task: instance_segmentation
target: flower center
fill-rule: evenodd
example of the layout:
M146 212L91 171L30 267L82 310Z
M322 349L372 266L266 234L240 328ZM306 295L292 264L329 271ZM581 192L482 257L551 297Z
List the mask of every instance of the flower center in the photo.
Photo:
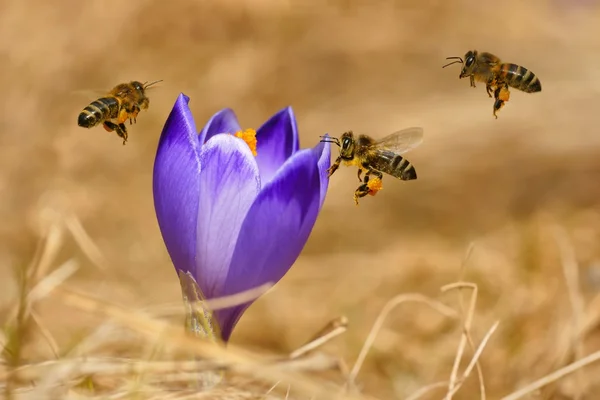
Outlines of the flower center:
M257 156L257 152L256 150L257 146L256 131L253 129L245 129L247 130L237 132L233 135L243 140L249 147L255 157Z
M377 192L381 190L382 188L382 183L381 179L377 177L373 177L368 181L367 186L369 189L369 195L373 196L377 194Z

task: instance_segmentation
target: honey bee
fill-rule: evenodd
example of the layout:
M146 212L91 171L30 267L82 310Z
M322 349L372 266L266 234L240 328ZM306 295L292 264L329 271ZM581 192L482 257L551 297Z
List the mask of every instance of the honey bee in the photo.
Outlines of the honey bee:
M86 128L91 128L96 126L101 123L108 132L115 131L123 140L123 146L127 142L128 135L125 123L129 118L130 125L135 122L138 114L142 109L147 109L149 105L149 99L146 95L146 90L153 85L163 80L159 80L149 83L143 83L136 81L120 84L116 86L105 96L94 101L82 110L78 117L78 126Z
M321 142L335 143L340 149L340 154L328 170L328 177L333 175L343 161L345 165L358 167L358 178L361 183L355 191L354 200L358 206L358 199L370 194L376 193L370 185L371 174L381 181L384 173L402 180L417 180L417 174L413 165L400 155L420 145L423 139L423 129L419 127L412 127L395 132L379 140L375 140L369 136L363 134L356 136L350 131L343 133L339 138L326 136L322 137ZM364 178L360 178L364 171Z
M443 68L456 63L464 64L459 76L460 79L469 77L471 87L475 87L475 81L486 83L486 90L489 97L492 97L492 90L494 94L493 116L497 119L497 111L501 109L508 100L510 96L509 87L528 93L540 92L542 90L540 81L534 73L526 68L513 63L504 63L496 56L490 53L484 52L479 53L475 50L469 51L465 54L464 60L460 57L446 57L455 60L443 66Z

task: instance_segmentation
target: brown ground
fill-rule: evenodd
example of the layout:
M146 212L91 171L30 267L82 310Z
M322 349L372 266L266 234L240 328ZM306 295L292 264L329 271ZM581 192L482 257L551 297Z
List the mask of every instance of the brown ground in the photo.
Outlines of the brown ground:
M72 258L81 266L67 284L91 295L132 308L180 301L179 287L155 219L151 187L153 161L161 128L179 91L189 95L195 119L200 125L221 107L234 107L243 127L257 127L281 106L292 105L299 121L302 147L313 146L322 133L338 134L348 128L378 136L409 126L424 126L425 142L407 157L416 165L419 180L406 183L384 179L384 191L355 207L351 197L356 185L355 170L341 169L332 181L325 206L304 252L290 273L242 317L231 343L276 353L292 351L330 319L346 314L350 329L324 349L353 363L381 307L396 294L414 292L440 299L459 310L458 293L440 294L441 286L461 280L461 265L470 242L475 244L462 278L478 285L479 295L471 333L476 347L496 320L501 321L480 358L488 398L497 399L600 348L594 320L600 316L600 175L598 117L600 86L600 8L561 1L329 0L116 1L76 1L8 0L0 3L0 107L0 220L0 304L8 310L20 292L11 271L28 265L54 211L75 213L106 261L102 271L68 235L51 269ZM401 306L386 321L357 379L364 393L383 399L404 398L425 385L449 379L462 325L440 316L423 305ZM512 91L511 99L494 120L492 103L481 84L474 90L458 78L459 66L440 69L447 56L463 55L469 48L489 51L533 70L540 77L544 90L536 95ZM151 106L131 129L128 145L100 128L87 131L75 125L78 112L92 99L81 92L108 88L129 80L165 80L152 94ZM99 319L68 307L51 294L37 311L61 348L97 325ZM592 366L552 384L538 393L545 399L593 399L600 395L596 369ZM28 356L35 361L53 357L40 337L30 342ZM473 372L455 399L479 399L477 377ZM561 261L559 244L575 252L576 265ZM460 373L470 361L473 351L467 349ZM556 241L559 227L565 230L568 240ZM428 398L441 399L445 390L436 390ZM577 280L570 289L565 273Z

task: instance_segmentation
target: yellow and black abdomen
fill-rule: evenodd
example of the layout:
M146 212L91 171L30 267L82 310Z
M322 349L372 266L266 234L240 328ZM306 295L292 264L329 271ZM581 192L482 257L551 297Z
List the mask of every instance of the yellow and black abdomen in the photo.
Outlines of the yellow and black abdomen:
M91 128L107 120L113 119L118 117L120 105L119 101L114 97L104 97L93 102L89 105L79 114L78 121L79 126L87 128Z
M412 180L417 179L417 174L413 165L404 157L391 151L383 150L379 150L368 156L368 165L372 168L402 180Z
M542 90L540 81L534 73L524 67L510 63L501 64L500 75L509 86L528 93L539 92Z

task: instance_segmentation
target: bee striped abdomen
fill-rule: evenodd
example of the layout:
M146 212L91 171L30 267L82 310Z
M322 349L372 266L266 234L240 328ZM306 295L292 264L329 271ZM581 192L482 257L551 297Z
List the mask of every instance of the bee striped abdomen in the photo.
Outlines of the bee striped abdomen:
M412 180L417 179L416 171L413 165L403 157L390 151L378 151L375 155L371 157L370 164L377 170L395 177L402 180Z
M506 63L501 65L500 75L504 78L506 83L511 87L528 93L539 92L541 91L541 83L534 73L524 67L510 63Z
M79 115L78 120L78 125L82 127L89 128L96 126L106 120L117 118L119 109L119 103L117 99L113 97L105 97L97 100L88 105Z
M400 155L396 155L392 161L390 165L392 171L391 175L392 175L403 180L413 180L417 178L416 171L414 167L410 162Z

